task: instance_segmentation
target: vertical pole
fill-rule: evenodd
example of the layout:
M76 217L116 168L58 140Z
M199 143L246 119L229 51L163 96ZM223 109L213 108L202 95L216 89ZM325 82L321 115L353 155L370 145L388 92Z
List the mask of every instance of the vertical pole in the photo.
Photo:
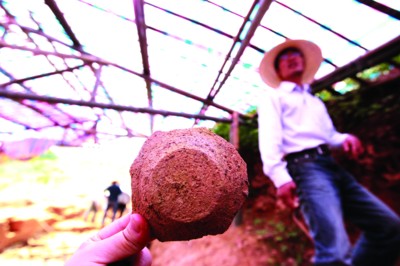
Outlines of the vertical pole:
M239 116L238 112L233 112L232 117L232 123L230 129L230 142L238 151L239 147Z
M232 117L232 121L230 129L230 142L235 148L237 151L239 148L239 113L237 112L233 112ZM238 226L242 224L243 220L243 213L242 209L240 209L234 218L233 223L236 226Z

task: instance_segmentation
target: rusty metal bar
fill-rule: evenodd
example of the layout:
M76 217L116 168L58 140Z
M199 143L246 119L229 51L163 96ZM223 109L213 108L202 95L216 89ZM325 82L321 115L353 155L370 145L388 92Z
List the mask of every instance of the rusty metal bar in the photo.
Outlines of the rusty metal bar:
M241 42L241 43L240 47L227 72L224 78L220 83L215 93L211 94L211 99L213 99L222 87L225 82L228 78L236 65L238 62L244 51L250 42L251 39L258 26L259 26L261 21L269 7L272 2L272 0L263 0L265 1L260 1L259 8L244 38Z
M68 23L65 18L63 14L58 7L55 1L53 0L45 0L45 4L49 6L49 7L52 11L69 37L72 41L75 48L81 49L82 46L81 45L79 41L76 37Z
M53 75L60 74L65 73L63 72L68 72L81 68L85 66L85 64L78 66L52 72L42 74L28 77L26 78L14 80L1 84L0 83L0 87L5 87L16 83L19 84L20 84L26 81L38 78L41 78Z
M269 7L273 0L265 0L259 2L259 8L245 36L242 41L239 49L236 55L233 59L230 66L223 79L219 84L217 89L213 88L210 92L207 98L208 102L211 103L222 87L228 78L235 67L244 51L249 44L252 37ZM208 106L205 103L198 114L204 114ZM241 33L237 34L240 35Z
M324 29L325 30L329 31L350 43L364 50L364 51L368 51L368 49L362 46L358 43L350 39L336 31L333 30L325 25L324 25L313 19L303 14L287 5L279 1L276 1L274 2L288 9L310 21L318 25Z
M375 49L371 51L355 60L339 68L327 75L315 81L311 84L314 93L320 91L329 86L348 77L355 76L359 72L368 68L374 66L383 62L390 62L392 58L400 54L400 35L398 37Z
M112 66L148 80L159 85L161 87L166 89L177 93L187 97L201 102L206 103L226 112L231 113L233 112L233 110L218 104L211 102L206 101L208 100L197 96L178 89L165 83L159 81L134 71L121 66L114 63L109 62L88 54L82 54L79 56L76 55L62 54L54 52L43 51L38 49L34 49L22 46L12 45L7 43L0 39L0 46L6 47L14 49L18 49L22 50L29 51L35 54L52 55L62 58L71 58L81 60L86 62L95 63Z
M230 123L233 121L231 119L212 117L208 116L183 113L167 111L151 109L149 108L141 108L111 104L84 101L53 97L43 96L32 94L21 93L4 90L0 90L0 97L10 98L15 100L26 99L41 101L46 102L53 104L61 103L65 104L82 106L91 107L96 107L104 109L110 109L120 111L127 111L136 113L140 113L157 114L165 116L175 116L189 118L198 118L202 120L209 120L217 122L226 123Z
M397 10L391 8L378 2L370 0L355 0L372 8L388 15L399 20L400 20L400 12Z
M212 98L216 96L215 95L214 91L220 77L223 72L223 70L229 59L230 58L235 46L238 41L240 41L240 37L244 29L246 24L250 21L250 17L254 10L256 6L258 1L254 1L242 24L236 36L234 37L232 46L227 54L223 63L213 84L207 97L207 99L214 99ZM199 113L203 113L207 107L208 106L204 105Z
M235 111L232 115L232 122L230 128L230 142L238 151L239 147L239 114L236 112Z
M148 54L148 47L146 31L146 27L144 9L144 0L133 0L135 16L135 23L137 27L138 36L142 59L143 71L143 75L148 78L145 79L146 87L147 91L148 103L149 108L153 107L152 91L151 86L150 76L151 76L150 72L150 68ZM151 132L153 132L154 123L154 119L152 115L150 117L150 124Z

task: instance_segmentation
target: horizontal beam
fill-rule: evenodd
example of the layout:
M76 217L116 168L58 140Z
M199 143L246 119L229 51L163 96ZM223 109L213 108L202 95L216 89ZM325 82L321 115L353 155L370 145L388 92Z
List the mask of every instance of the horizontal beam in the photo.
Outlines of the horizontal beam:
M110 109L118 111L126 111L130 112L139 113L157 114L165 116L173 116L189 118L204 120L209 120L217 122L226 123L231 123L233 119L229 119L213 117L203 115L199 115L183 113L167 111L151 109L149 108L141 108L111 104L84 101L80 100L74 100L54 97L35 95L37 94L31 94L15 92L8 91L0 88L0 97L3 97L16 100L21 100L26 99L46 102L51 104L55 104L60 103L65 104L82 106L94 108Z
M322 90L325 88L329 87L333 84L346 78L354 76L361 71L365 70L369 68L377 65L384 62L388 62L392 61L392 58L400 54L400 35L394 39L379 47L369 52L355 60L339 68L327 75L315 81L311 85L314 93Z
M59 57L63 59L69 58L74 59L81 60L85 62L93 63L97 63L103 65L112 66L122 70L140 77L146 80L156 84L163 88L174 92L192 99L205 103L230 114L232 114L234 111L228 108L197 96L176 88L167 84L149 77L143 74L136 72L125 67L119 65L115 63L112 63L88 54L75 55L69 54L63 54L56 52L43 51L39 49L29 48L28 47L9 44L4 41L0 39L0 47L4 47L12 49L17 49L31 52L35 55L50 55ZM241 116L245 117L244 115Z
M49 76L54 75L61 74L65 72L71 72L74 70L79 69L86 66L85 63L84 65L80 65L78 66L52 72L45 73L37 75L26 77L28 78L25 78L13 80L10 81L2 84L0 84L0 87L6 87L12 84L20 84L25 82L26 81Z
M366 5L372 8L388 15L399 20L400 20L400 12L398 11L399 10L393 9L385 5L375 1L371 0L355 0Z

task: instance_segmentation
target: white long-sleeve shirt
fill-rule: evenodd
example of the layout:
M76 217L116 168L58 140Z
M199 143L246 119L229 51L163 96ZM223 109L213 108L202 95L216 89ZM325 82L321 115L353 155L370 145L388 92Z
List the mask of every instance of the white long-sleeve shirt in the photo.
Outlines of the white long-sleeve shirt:
M297 84L290 82L282 82L279 88L275 89L269 89L261 99L258 108L259 138L259 148L263 165L263 171L269 177L277 188L292 180L286 168L286 162L282 159L284 155L316 147L322 144L327 144L333 147L341 145L348 135L337 132L322 100L309 93L309 85L303 85L303 89L295 86Z

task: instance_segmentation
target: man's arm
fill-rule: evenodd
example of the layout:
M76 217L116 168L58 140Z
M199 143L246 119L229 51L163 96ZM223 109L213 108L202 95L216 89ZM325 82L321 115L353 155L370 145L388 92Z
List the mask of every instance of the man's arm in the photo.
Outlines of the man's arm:
M259 148L263 164L264 173L272 180L277 190L277 197L286 207L294 208L298 206L298 200L296 194L296 186L286 169L286 162L282 160L283 153L281 152L282 140L281 108L279 99L271 95L267 95L261 102L258 109L259 139Z
M286 167L286 162L282 160L283 154L281 150L282 142L282 133L283 135L281 120L281 108L278 96L272 91L271 91L261 99L258 108L258 119L259 149L263 165L263 171L273 182L276 188L293 180L288 173Z
M329 143L328 144L333 147L336 147L341 146L346 153L347 153L354 158L357 158L364 150L363 146L360 140L354 135L346 133L341 133L337 131L326 108L324 104L326 114L328 118L327 123L327 129L330 133Z

